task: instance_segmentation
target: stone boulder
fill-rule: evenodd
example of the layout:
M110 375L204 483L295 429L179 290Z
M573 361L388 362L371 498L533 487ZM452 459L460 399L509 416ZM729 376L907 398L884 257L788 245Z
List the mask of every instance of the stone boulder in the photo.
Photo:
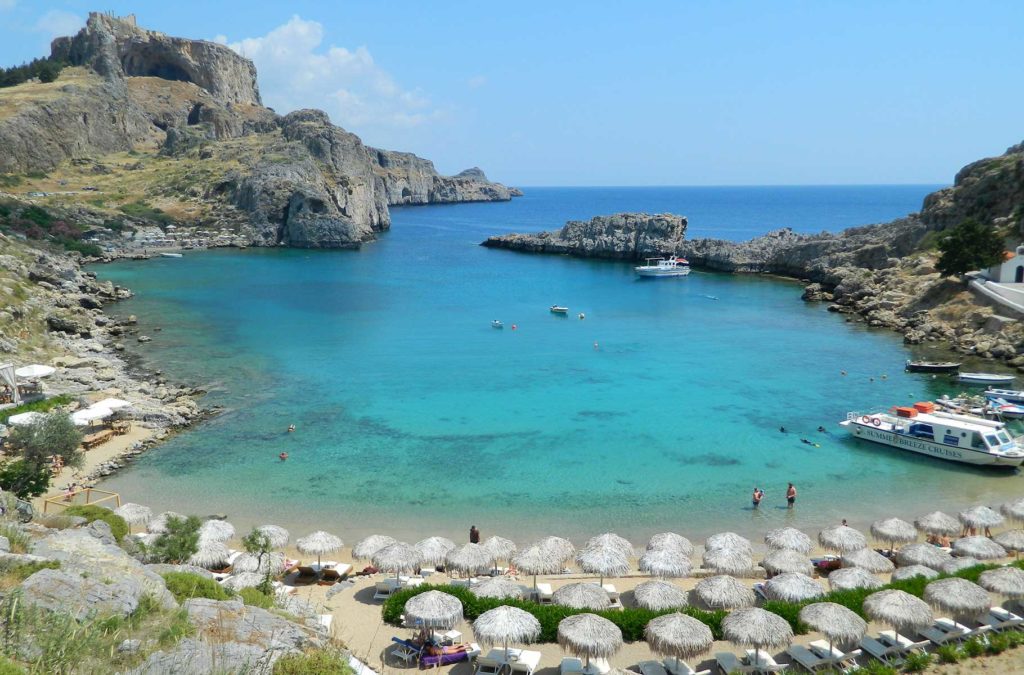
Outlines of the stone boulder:
M148 592L136 578L117 575L116 569L105 576L85 576L73 571L43 569L33 574L21 584L21 589L24 601L28 604L52 611L67 612L80 621L92 614L103 616L112 615L127 616L134 612L143 596Z

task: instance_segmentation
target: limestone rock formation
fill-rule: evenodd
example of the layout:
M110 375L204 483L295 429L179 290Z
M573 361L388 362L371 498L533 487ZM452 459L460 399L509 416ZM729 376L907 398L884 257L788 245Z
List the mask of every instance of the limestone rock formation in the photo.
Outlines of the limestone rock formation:
M674 254L679 252L683 246L687 224L686 217L670 214L621 213L609 216L597 216L588 221L569 221L561 230L534 234L514 234L489 237L482 245L489 247L543 253L566 254L575 256L636 261L644 258Z

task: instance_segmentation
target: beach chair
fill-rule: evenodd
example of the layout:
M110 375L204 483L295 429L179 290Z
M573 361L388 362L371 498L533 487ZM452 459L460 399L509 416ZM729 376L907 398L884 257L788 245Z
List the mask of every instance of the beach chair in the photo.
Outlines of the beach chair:
M318 579L318 584L323 585L331 585L342 580L342 575L339 574L335 568L328 568L323 570L319 580Z
M585 667L583 672L592 674L594 673L603 674L611 672L611 667L608 661L603 658L590 658L589 668Z
M638 665L641 675L667 675L667 671L661 663L653 660L649 660L647 661L641 661Z
M903 664L904 660L900 655L898 648L888 646L869 636L864 636L859 644L863 652L880 661L886 664L894 667L898 667Z
M296 567L298 574L295 580L295 584L300 582L309 583L315 581L319 576L319 571L314 565L300 565Z
M897 649L900 654L905 654L911 651L918 650L922 650L929 645L929 640L915 642L896 632L891 630L884 630L879 633L879 641Z
M809 646L816 655L826 660L831 664L832 668L845 672L857 669L859 667L856 660L863 652L859 649L855 649L845 653L834 645L824 640L817 640L811 642Z
M475 675L498 675L499 671L503 668L503 663L497 660L484 657L478 657L476 661L476 666Z
M559 668L560 675L581 675L583 672L583 663L579 658L564 657L561 662Z
M788 669L788 664L778 664L771 654L763 650L756 651L747 649L745 653L745 663L750 664L748 667L752 668L753 672L762 673L768 673L781 672Z
M330 636L333 622L333 615L329 614L323 614L317 616L317 621L320 626L324 628L325 632Z
M551 604L552 602L553 591L551 585L546 583L537 583L537 595L539 604Z
M714 658L719 672L723 675L729 675L733 673L752 673L755 669L742 663L740 659L734 654L729 651L724 653L716 653Z
M828 669L831 665L831 659L822 658L802 645L792 645L786 650L795 662L809 672L813 673L819 670Z
M940 646L949 642L962 640L970 636L973 632L971 628L947 618L940 618L933 623L933 625L918 631L921 636L926 638L936 646Z
M762 601L770 601L765 591L765 585L762 583L755 583L753 589L756 596L762 599Z
M992 607L986 616L981 619L982 624L989 626L991 630L1000 631L1007 629L1016 628L1024 625L1024 618L1001 607Z
M375 600L385 600L390 597L395 589L395 586L387 581L379 581L375 583L375 592L373 598Z
M411 663L418 661L423 650L423 647L409 641L396 637L392 637L392 641L397 645L392 649L391 653L395 656L403 661L407 666Z
M534 651L523 650L519 655L517 660L509 662L510 675L533 675L539 664L542 656L540 652Z
M663 660L663 665L667 672L673 675L710 675L712 670L695 671L687 662L674 658L667 658Z

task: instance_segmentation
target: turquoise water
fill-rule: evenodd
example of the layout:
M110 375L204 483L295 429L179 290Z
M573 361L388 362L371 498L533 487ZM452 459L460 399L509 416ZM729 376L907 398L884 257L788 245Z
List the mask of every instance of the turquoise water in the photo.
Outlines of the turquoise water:
M142 332L155 338L142 352L151 366L210 389L205 403L226 405L227 413L169 441L104 486L157 508L227 513L236 524L273 521L300 530L322 527L352 540L375 530L413 539L428 533L461 537L471 523L520 541L553 532L578 538L610 529L637 538L668 528L697 536L726 528L753 533L785 521L810 526L847 517L854 523L883 514L917 515L923 504L943 509L1021 488L1020 477L982 473L851 442L836 424L848 410L907 402L945 392L943 381L901 372L907 353L898 334L866 329L800 300L801 285L779 280L695 272L685 279L638 281L627 264L517 254L477 246L488 233L550 228L571 217L633 209L687 213L692 232L742 238L777 225L812 231L889 218L915 209L931 186L889 188L546 189L509 203L395 209L392 231L359 252L275 250L217 251L95 268L99 276L133 288L138 296L111 309L138 315ZM785 482L795 482L801 495L795 512L783 509ZM768 492L760 512L749 510L748 494L756 483ZM571 318L555 318L546 308L554 302L570 306ZM503 331L489 326L496 317L507 324ZM839 214L831 224L830 201Z

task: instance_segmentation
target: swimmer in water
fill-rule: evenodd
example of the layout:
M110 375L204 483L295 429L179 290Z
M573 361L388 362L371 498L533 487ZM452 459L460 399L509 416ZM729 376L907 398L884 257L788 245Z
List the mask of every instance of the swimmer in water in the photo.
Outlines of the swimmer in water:
M787 433L787 431L785 427L780 425L779 430L782 433Z
M811 445L815 447L820 447L820 445L810 440L805 438L801 438L801 442L805 444Z
M816 430L820 433L825 433L826 431L826 430L823 426L819 426Z
M281 452L279 455L279 460L284 461L288 459L288 453L286 452Z
M296 426L294 424L290 424L287 430L290 434L290 432L294 432L296 430Z

